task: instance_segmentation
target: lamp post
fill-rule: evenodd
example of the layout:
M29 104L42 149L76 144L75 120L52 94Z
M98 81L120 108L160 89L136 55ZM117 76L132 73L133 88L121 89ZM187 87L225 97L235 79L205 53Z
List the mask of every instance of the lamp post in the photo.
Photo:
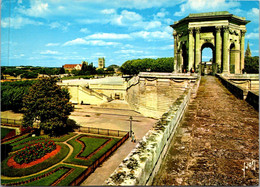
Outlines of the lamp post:
M132 137L132 119L133 119L131 115L129 119L130 119L130 137Z

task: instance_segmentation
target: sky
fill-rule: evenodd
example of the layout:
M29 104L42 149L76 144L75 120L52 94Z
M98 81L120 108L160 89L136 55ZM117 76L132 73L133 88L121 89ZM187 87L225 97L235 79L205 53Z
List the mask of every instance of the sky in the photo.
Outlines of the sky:
M105 57L106 66L114 64L121 66L127 60L142 58L150 58L173 57L173 38L172 34L173 30L169 25L193 13L220 11L227 11L238 16L244 17L251 22L246 25L247 29L245 40L245 49L249 40L252 56L259 56L259 1L191 0L1 0L1 66L27 66L60 67L65 64L78 64L83 61L92 62L97 67L99 57ZM208 49L204 49L202 53L203 61L209 60L212 56L212 52Z

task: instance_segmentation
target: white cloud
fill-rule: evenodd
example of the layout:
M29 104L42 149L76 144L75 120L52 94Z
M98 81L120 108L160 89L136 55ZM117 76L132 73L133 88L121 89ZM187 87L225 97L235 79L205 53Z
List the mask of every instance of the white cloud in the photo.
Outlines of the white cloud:
M115 9L104 9L100 11L102 12L100 13L105 14L112 14L116 13Z
M245 38L248 39L259 39L259 33L246 33Z
M26 25L41 25L44 23L36 21L26 18L22 17L10 17L12 18L6 17L1 20L1 26L2 28L6 28L10 27L12 28L19 29Z
M171 35L168 32L164 31L156 31L152 32L144 31L138 31L140 32L135 32L130 34L134 37L139 37L145 39L147 39L149 41L156 40L167 39L171 39Z
M149 29L161 27L161 25L162 25L160 21L150 21L152 22L148 22L148 23L145 27L146 30L150 30Z
M120 15L116 15L112 20L111 22L116 25L118 25L125 26L130 24L134 24L135 22L142 21L142 19L143 19L141 15L134 12L129 11L125 10L123 10Z
M84 38L89 39L129 39L131 38L130 35L126 34L108 33L96 33L98 34L93 34L86 37Z
M63 44L65 46L80 45L85 45L100 46L113 46L118 45L121 43L113 42L106 42L102 40L88 40L81 38L77 38L77 39L69 41Z
M195 0L197 1L192 0L188 0L188 1L180 5L180 11L174 13L175 16L186 16L190 13L195 12L203 12L218 11L222 11L227 10L231 8L237 7L241 4L237 1L232 1L218 0L210 1L210 2L207 0Z
M81 27L80 32L85 33L89 33L90 32L88 28L82 28Z
M40 0L31 0L30 3L30 8L27 9L23 7L19 7L18 10L19 12L28 16L37 17L43 17L47 15L49 13L50 13L49 7L48 3L44 2L43 2Z
M55 55L60 53L57 51L45 50L47 51L44 51L40 52L40 54L44 54Z
M46 45L47 47L52 46L59 46L61 44L59 43L47 43Z
M247 11L246 18L252 21L253 22L259 23L259 9L257 8L252 8L251 10Z
M64 31L67 31L70 24L71 23L65 23L53 22L49 24L50 28L53 29L60 29Z

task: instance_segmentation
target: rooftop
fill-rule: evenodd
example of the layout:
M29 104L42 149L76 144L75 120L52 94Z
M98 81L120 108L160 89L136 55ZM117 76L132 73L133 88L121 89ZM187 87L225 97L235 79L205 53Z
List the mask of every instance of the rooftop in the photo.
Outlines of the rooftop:
M245 17L240 17L232 14L227 11L218 11L216 12L196 13L192 13L190 14L186 17L178 21L175 21L173 25L169 25L173 28L182 23L193 22L198 21L202 21L219 20L227 20L232 21L236 23L241 25L245 25L251 21L245 19Z

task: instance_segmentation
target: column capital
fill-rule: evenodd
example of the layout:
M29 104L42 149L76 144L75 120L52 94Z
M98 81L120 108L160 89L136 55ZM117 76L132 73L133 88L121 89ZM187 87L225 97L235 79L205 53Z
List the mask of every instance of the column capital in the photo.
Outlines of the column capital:
M245 36L246 30L241 30L241 36Z
M216 26L215 29L216 27L216 32L220 32L221 30L221 26Z
M223 26L223 31L225 32L229 32L229 27L227 26Z
M188 31L189 34L193 34L193 29L195 28L189 28Z
M196 27L195 30L195 32L199 34L201 29L200 27Z

